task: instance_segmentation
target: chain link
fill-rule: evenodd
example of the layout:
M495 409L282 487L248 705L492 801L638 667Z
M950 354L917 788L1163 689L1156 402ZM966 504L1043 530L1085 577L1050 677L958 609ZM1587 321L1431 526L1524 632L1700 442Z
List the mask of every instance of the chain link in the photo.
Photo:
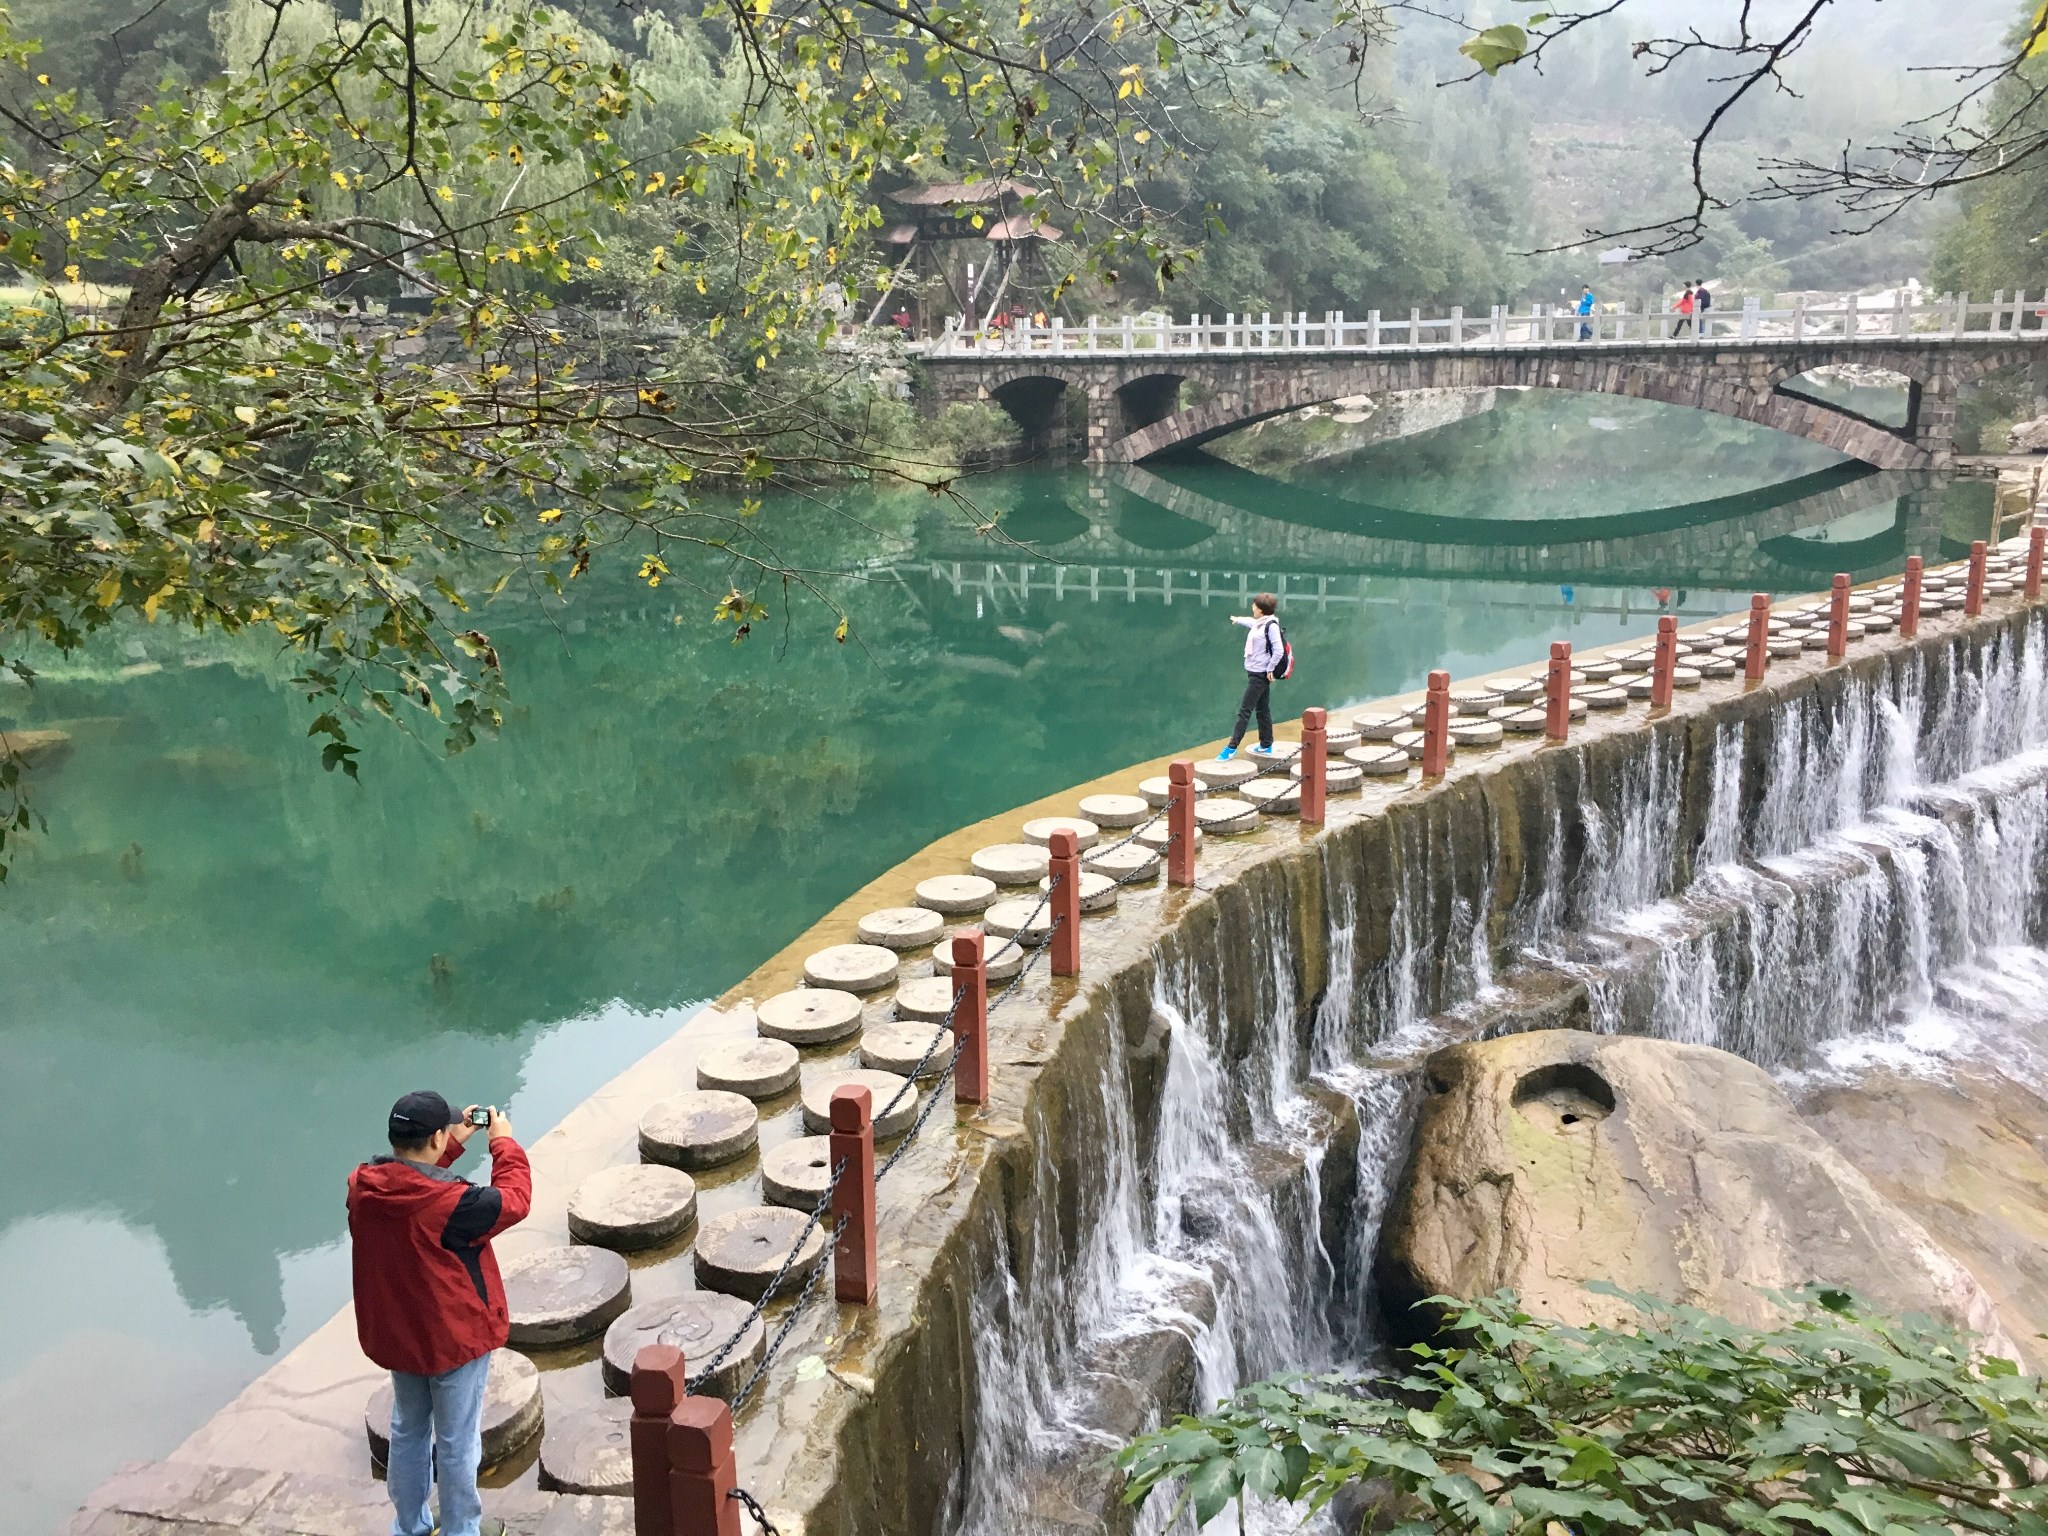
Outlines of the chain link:
M823 1275L833 1267L832 1252L844 1230L847 1218L842 1217L835 1224L826 1247L827 1253L812 1269L764 1352L763 1358L730 1402L731 1411L736 1415L775 1361ZM783 1267L785 1272L789 1266L787 1260Z
M830 1204L846 1163L842 1158L832 1169L826 1189L813 1209L777 1271L746 1317L700 1370L694 1380L686 1381L685 1395L695 1395L700 1384L722 1365L752 1324L761 1317L779 1289L813 1231L817 1228ZM802 1293L807 1296L815 1280L815 1271L828 1267L828 1261L820 1261ZM737 1411L740 1399L735 1397L731 1406ZM746 1390L760 1374L757 1369Z
M747 1513L755 1522L762 1536L781 1536L779 1530L770 1520L760 1503L746 1489L734 1488L727 1496L740 1502Z

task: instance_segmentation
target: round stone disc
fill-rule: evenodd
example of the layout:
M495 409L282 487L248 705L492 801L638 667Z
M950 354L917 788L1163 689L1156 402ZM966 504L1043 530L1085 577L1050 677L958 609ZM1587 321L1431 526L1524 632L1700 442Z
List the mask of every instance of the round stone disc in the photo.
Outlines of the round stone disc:
M898 1074L866 1068L858 1069L834 1068L815 1072L804 1085L802 1097L803 1123L814 1135L830 1132L829 1104L833 1093L841 1085L856 1084L869 1088L876 1138L881 1141L901 1135L913 1121L919 1106L916 1092L907 1093L885 1117L884 1112L906 1081ZM698 1249L703 1250L703 1238L700 1234Z
M1137 832L1135 846L1142 846L1148 849L1163 851L1168 845L1172 836L1171 830L1166 821L1163 820ZM1198 842L1202 834L1199 826L1199 808L1196 836ZM1198 808L1203 801L1198 799L1197 804Z
M501 1348L491 1352L481 1421L482 1465L488 1467L501 1463L528 1444L544 1425L540 1373L530 1361L513 1349ZM388 1457L393 1390L388 1379L371 1394L365 1413L365 1428L373 1461L382 1466Z
M1449 739L1458 746L1476 748L1498 745L1503 739L1504 731L1500 723L1490 720L1467 720L1461 718L1452 722L1449 728Z
M697 1196L694 1181L681 1170L660 1164L641 1163L603 1169L586 1177L572 1192L567 1209L567 1230L574 1241L627 1252L660 1246L676 1238L695 1221Z
M1085 913L1099 912L1114 907L1117 897L1117 883L1107 874L1084 869L1080 877L1080 908ZM1049 877L1039 883L1040 892L1050 893L1051 882ZM1128 847L1137 848L1136 843Z
M1080 814L1096 826L1107 828L1128 828L1142 823L1150 818L1151 808L1144 796L1115 794L1098 794L1085 797L1079 803Z
M901 982L894 996L895 1013L898 1019L909 1021L935 1021L945 1019L952 1009L953 983L950 977L932 976Z
M1217 797L1197 804L1197 817L1203 831L1212 833L1231 834L1254 830L1258 823L1257 807L1244 799Z
M641 1347L664 1343L681 1350L691 1384L698 1394L728 1399L759 1363L765 1351L765 1329L748 1304L728 1295L699 1290L637 1305L615 1320L605 1333L600 1370L606 1391L622 1397L630 1394L632 1365ZM740 1341L708 1376L701 1374L711 1359L737 1333Z
M830 1135L815 1135L791 1139L764 1152L761 1164L763 1195L768 1202L808 1212L815 1208L829 1186Z
M1629 671L1620 674L1608 681L1608 686L1620 687L1629 692L1632 698L1645 698L1649 696L1651 680L1647 673L1635 671ZM1642 691L1636 692L1639 687Z
M1363 746L1345 752L1347 761L1367 775L1386 777L1406 774L1410 759L1404 749L1390 746Z
M1240 756L1227 761L1218 759L1197 761L1193 765L1193 771L1198 781L1214 788L1229 788L1257 777L1260 770L1256 764Z
M1292 762L1298 758L1301 748L1298 742L1276 741L1269 752L1260 753L1255 750L1249 751L1246 755L1257 767L1261 774L1284 774Z
M698 1090L680 1094L656 1104L644 1113L639 1128L639 1145L643 1159L693 1171L712 1168L740 1157L757 1145L758 1115L753 1103L735 1092Z
M618 1397L563 1413L547 1425L539 1455L538 1487L547 1491L596 1496L630 1496L633 1482L629 1424L633 1409L630 1398Z
M1018 898L997 903L984 913L983 924L987 934L1000 937L1015 937L1023 944L1035 947L1046 942L1051 932L1052 918L1049 905L1036 898Z
M1361 733L1353 729L1333 725L1325 729L1325 739L1326 756L1340 756L1344 750L1359 745L1363 739Z
M1579 668L1588 680L1595 682L1610 681L1626 669L1619 661L1607 659L1585 661Z
M1362 769L1352 763L1338 762L1325 765L1325 792L1333 793L1358 790L1361 786L1364 776Z
M1874 634L1887 632L1895 628L1895 616L1887 612L1874 610L1863 616L1862 621L1866 634Z
M917 1074L920 1079L935 1076L946 1068L954 1050L954 1033L949 1029L940 1029L932 1024L909 1024L872 1027L863 1034L859 1056L864 1067L907 1077L920 1061L924 1061L924 1068Z
M1243 786L1237 794L1265 814L1282 815L1298 814L1300 809L1300 783L1290 778L1285 780L1262 781Z
M1140 785L1141 795L1153 809L1165 809L1172 797L1175 787L1168 777L1152 777L1142 781ZM1209 794L1210 786L1197 778L1193 785L1197 799Z
M1825 629L1807 631L1801 635L1801 650L1822 651L1827 647L1829 638Z
M794 1087L798 1073L798 1053L795 1045L771 1037L730 1042L709 1048L699 1060L696 1076L699 1089L736 1093L753 1101L771 1099Z
M1162 856L1156 849L1146 846L1142 840L1113 849L1092 851L1083 861L1085 870L1100 873L1117 880L1140 881L1155 873L1161 865ZM1084 884L1084 906L1086 900Z
M1407 729L1408 721L1405 713L1380 711L1364 713L1354 716L1351 723L1365 741L1389 741L1396 732Z
M1991 597L2010 596L2016 590L2015 585L2010 579L1999 579L1993 578L1986 581L1984 589L1986 595Z
M1798 656L1804 648L1798 639L1773 638L1767 644L1767 653L1771 658L1786 659Z
M1674 688L1682 690L1696 688L1702 685L1703 674L1696 665L1680 665L1673 668L1672 679Z
M1543 698L1547 691L1547 679L1524 678L1504 686L1502 690L1503 703L1509 705L1523 705Z
M1005 939L993 938L984 946L986 978L992 984L1006 982L1013 979L1021 972L1025 957L1022 947ZM952 972L951 941L947 940L936 947L932 954L935 975L949 978Z
M597 1336L630 1304L630 1280L626 1261L617 1253L601 1247L578 1244L539 1250L509 1264L501 1276L510 1317L508 1343L519 1348L551 1347Z
M1522 734L1539 734L1545 731L1547 726L1547 710L1543 708L1502 708L1491 712L1493 718L1506 731Z
M1053 832L1068 831L1075 833L1079 850L1084 850L1094 846L1100 840L1100 827L1094 822L1076 817L1053 816L1034 819L1026 822L1021 830L1021 835L1025 843L1048 848Z
M1575 691L1574 697L1585 703L1589 709L1607 710L1624 708L1629 700L1626 689L1595 686Z
M764 1037L801 1046L825 1044L846 1038L860 1031L862 1016L860 998L849 992L825 988L800 988L771 997L756 1007L757 1032Z
M927 878L916 885L914 894L918 904L940 914L957 915L978 913L996 899L997 889L994 881L979 875L947 875Z
M974 852L970 861L974 871L1001 886L1029 885L1048 873L1050 855L1046 848L1027 843L997 845Z
M814 987L839 989L859 995L891 986L897 978L898 958L894 951L878 944L835 944L808 956L804 963L805 977Z
M937 942L946 924L939 912L923 905L889 908L865 915L858 924L858 937L863 944L880 946L897 951L913 950Z
M1454 712L1461 716L1475 716L1484 717L1490 709L1502 703L1505 697L1499 690L1485 688L1453 689L1449 696Z
M757 1206L728 1212L703 1222L694 1247L695 1274L700 1288L754 1301L765 1295L786 1258L795 1250L797 1256L783 1280L783 1288L792 1291L825 1256L826 1247L824 1223L814 1224L796 1245L807 1223L807 1215L783 1206Z
M1717 656L1696 658L1695 669L1702 678L1722 679L1735 675L1740 669L1740 664L1733 660Z

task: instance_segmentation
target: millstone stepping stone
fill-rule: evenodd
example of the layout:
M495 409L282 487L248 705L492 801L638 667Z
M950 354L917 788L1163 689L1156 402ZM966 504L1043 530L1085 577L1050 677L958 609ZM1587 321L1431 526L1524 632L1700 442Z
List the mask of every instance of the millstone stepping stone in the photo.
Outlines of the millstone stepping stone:
M1277 815L1292 815L1300 812L1300 783L1292 778L1285 780L1260 781L1245 786L1239 791L1240 797L1249 801L1263 813Z
M752 1100L771 1099L787 1091L797 1083L798 1053L794 1044L771 1038L758 1038L713 1046L700 1059L696 1073L698 1089L735 1093Z
M773 996L756 1007L757 1032L764 1037L801 1046L825 1044L846 1038L860 1031L862 1019L860 998L849 992L825 988L800 988Z
M1851 618L1846 622L1844 631L1846 638L1853 639L1862 638L1867 632L1867 620L1860 618Z
M1722 641L1711 636L1680 637L1681 649L1695 655L1712 654L1720 648Z
M955 1036L951 1029L938 1029L930 1024L906 1024L874 1027L864 1033L860 1049L860 1058L864 1067L908 1077L921 1060L925 1065L916 1075L920 1078L932 1077L945 1070L954 1050Z
M1000 886L1016 886L1033 884L1048 873L1050 855L1045 847L1026 843L997 845L977 851L970 860L974 872L991 880Z
M1403 775L1408 771L1409 761L1407 753L1402 748L1390 746L1362 747L1349 750L1344 755L1347 762L1365 775L1381 777Z
M639 1146L643 1159L693 1171L714 1168L742 1156L758 1143L758 1115L752 1102L733 1092L700 1090L681 1094L653 1105L643 1116L639 1128Z
M1589 709L1607 710L1624 708L1629 700L1626 689L1594 686L1583 690L1576 691L1573 697L1586 704Z
M1151 777L1141 782L1140 793L1153 809L1162 809L1167 806L1173 794L1173 786L1170 779L1165 777ZM1197 799L1210 793L1210 786L1197 779L1194 786Z
M993 938L985 943L984 962L987 979L992 985L1012 980L1021 972L1025 958L1023 947L1005 940ZM952 971L951 942L947 940L936 947L932 954L934 970L939 977L950 977Z
M838 1068L816 1072L804 1086L802 1100L803 1118L806 1128L816 1135L830 1132L829 1102L834 1091L842 1085L855 1084L867 1087L871 1092L875 1135L878 1140L900 1136L913 1122L919 1105L916 1092L906 1093L885 1118L884 1111L907 1081L899 1074L872 1069ZM701 1234L697 1244L700 1254L704 1246Z
M926 977L902 982L894 995L895 1012L899 1019L914 1021L934 1021L946 1018L952 1007L953 983L950 977Z
M1505 731L1520 734L1541 734L1547 727L1547 710L1542 708L1522 708L1518 709L1497 709L1491 712L1492 717Z
M935 910L921 904L916 906L889 908L868 914L859 920L857 935L863 944L879 946L898 951L914 950L936 942L945 928L944 918Z
M1746 660L1747 654L1747 645L1734 645L1718 649L1714 654L1719 657L1740 664Z
M1699 658L1695 664L1695 669L1701 677L1719 679L1732 676L1740 670L1740 662L1719 655Z
M1920 605L1920 613L1925 616L1938 615L1953 607L1960 608L1960 601L1952 604L1940 597L1924 593Z
M1632 697L1647 697L1651 679L1645 671L1629 671L1620 674L1608 681L1607 686L1620 687L1630 691ZM1638 685L1643 690L1640 694L1633 692Z
M1260 775L1259 765L1242 755L1227 761L1213 759L1198 761L1193 764L1194 774L1199 781L1213 788L1232 788Z
M630 1277L625 1258L607 1248L578 1244L539 1250L506 1266L502 1278L509 1314L509 1345L525 1348L558 1346L597 1336L630 1305Z
M1244 799L1218 797L1198 803L1196 810L1200 828L1208 833L1233 834L1251 831L1256 828L1258 821L1258 807Z
M1866 595L1852 593L1849 599L1849 611L1853 614L1868 614L1875 605L1873 599Z
M1364 741L1390 741L1395 734L1408 728L1408 719L1405 712L1381 712L1364 713L1353 717L1352 724Z
M1888 633L1896 627L1896 617L1889 613L1874 611L1865 616L1862 621L1866 634Z
M791 1139L764 1152L761 1165L763 1195L770 1203L808 1212L815 1209L829 1185L830 1155L830 1135L816 1135Z
M1607 659L1585 662L1579 669L1589 681L1596 682L1610 681L1620 675L1625 669L1619 661Z
M1825 629L1808 631L1800 636L1802 650L1825 650L1829 641L1829 637Z
M1672 679L1674 688L1682 690L1691 689L1701 686L1703 675L1700 669L1693 665L1682 665L1673 667Z
M1514 705L1526 704L1543 697L1547 690L1547 678L1524 678L1505 685L1502 689L1503 704Z
M1036 947L1046 942L1050 935L1052 920L1049 904L1034 898L1019 898L997 903L984 914L983 927L988 934L1003 937L1015 937L1023 944Z
M917 883L914 893L917 904L944 915L967 915L979 912L996 899L997 889L995 882L981 875L948 875L928 878Z
M1357 790L1362 787L1364 774L1361 768L1351 763L1339 762L1325 765L1325 785L1327 794Z
M1172 835L1170 826L1163 820L1140 831L1136 836L1136 845L1152 850L1162 851L1167 847ZM1199 808L1206 801L1197 799L1197 824L1196 837L1198 841L1202 835Z
M1090 823L1107 828L1125 828L1137 826L1151 818L1152 806L1143 795L1098 794L1085 797L1079 802L1079 811Z
M1421 729L1402 733L1396 737L1393 744L1404 752L1411 761L1420 761L1423 755L1425 734ZM1454 733L1447 731L1447 759L1455 755L1456 738Z
M1034 819L1025 823L1020 833L1027 844L1049 848L1052 834L1057 831L1069 831L1075 834L1079 850L1094 847L1100 838L1100 828L1096 823L1077 817L1052 816Z
M892 985L897 978L899 959L894 951L878 944L835 944L808 956L804 963L805 978L813 987L838 989L857 994L872 992Z
M572 1192L567 1209L567 1229L573 1241L626 1252L665 1245L695 1222L697 1196L694 1181L685 1172L665 1165L644 1163L603 1169L586 1177Z
M1158 850L1145 845L1142 839L1118 848L1091 852L1083 861L1085 871L1103 874L1117 881L1141 881L1157 873L1163 858Z
M1359 745L1363 739L1362 734L1355 730L1333 725L1325 730L1325 749L1327 755L1337 755L1350 748Z
M512 1349L501 1348L491 1352L481 1418L482 1464L487 1467L501 1463L527 1445L544 1426L540 1374L531 1361ZM388 1380L372 1393L365 1411L365 1428L373 1461L382 1466L388 1458L393 1390Z
M1484 717L1488 711L1504 701L1504 695L1500 690L1481 688L1452 689L1449 696L1453 710L1457 715Z
M1773 658L1785 659L1798 656L1804 648L1802 643L1797 639L1774 638L1767 643L1767 654Z
M1114 908L1117 898L1117 886L1115 880L1106 873L1084 869L1080 879L1080 907L1083 913L1098 912ZM1041 892L1050 893L1051 882L1049 877L1040 883Z
M826 1253L824 1223L812 1226L806 1235L807 1215L783 1206L756 1206L728 1212L703 1222L693 1252L695 1273L699 1288L753 1301L767 1295L786 1258L795 1255L779 1289L794 1290Z
M760 1363L765 1351L765 1329L748 1304L730 1296L699 1289L633 1307L608 1327L602 1347L601 1372L605 1390L620 1397L630 1394L632 1363L642 1347L662 1343L680 1349L695 1393L728 1399ZM738 1340L717 1367L706 1373L705 1367L735 1335Z
M1504 730L1500 723L1490 720L1467 720L1462 718L1453 721L1449 727L1449 739L1459 747L1483 748L1497 745L1503 740Z
M1985 584L1985 595L1995 597L2012 595L2016 589L2015 584L2010 579L1988 579Z
M538 1486L545 1491L585 1495L618 1497L631 1495L633 1483L629 1425L633 1409L630 1398L618 1397L568 1412L547 1425L539 1457Z
M1298 758L1301 749L1299 743L1276 741L1269 753L1263 754L1253 751L1247 753L1248 758L1257 768L1260 775L1285 773L1292 762Z

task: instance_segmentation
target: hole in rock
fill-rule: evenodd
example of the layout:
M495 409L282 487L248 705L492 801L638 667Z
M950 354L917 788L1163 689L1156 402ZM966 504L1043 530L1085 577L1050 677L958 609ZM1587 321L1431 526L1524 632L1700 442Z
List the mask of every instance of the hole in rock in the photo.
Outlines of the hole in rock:
M1570 1128L1586 1122L1599 1122L1613 1112L1616 1102L1612 1088L1597 1071L1581 1063L1565 1062L1540 1067L1524 1075L1516 1085L1512 1103L1532 1122Z

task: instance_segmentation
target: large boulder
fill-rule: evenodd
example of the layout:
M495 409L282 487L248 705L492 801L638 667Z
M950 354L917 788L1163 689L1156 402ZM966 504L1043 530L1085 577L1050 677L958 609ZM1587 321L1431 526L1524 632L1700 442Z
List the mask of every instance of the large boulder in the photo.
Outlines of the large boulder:
M1777 1313L1767 1293L1814 1281L1845 1286L1892 1312L1930 1312L1986 1334L2011 1353L1991 1302L1972 1276L1805 1123L1774 1079L1753 1064L1722 1051L1643 1038L1543 1030L1448 1048L1431 1057L1413 1152L1381 1245L1381 1280L1398 1324L1412 1304L1434 1293L1474 1298L1510 1286L1532 1313L1579 1324L1625 1322L1633 1313L1623 1301L1585 1289L1595 1279L1698 1306L1742 1322L1764 1324Z
M2008 432L2008 442L2009 450L2017 453L2032 452L2048 452L2048 416L2043 416L2030 421L2020 422L2011 427Z

